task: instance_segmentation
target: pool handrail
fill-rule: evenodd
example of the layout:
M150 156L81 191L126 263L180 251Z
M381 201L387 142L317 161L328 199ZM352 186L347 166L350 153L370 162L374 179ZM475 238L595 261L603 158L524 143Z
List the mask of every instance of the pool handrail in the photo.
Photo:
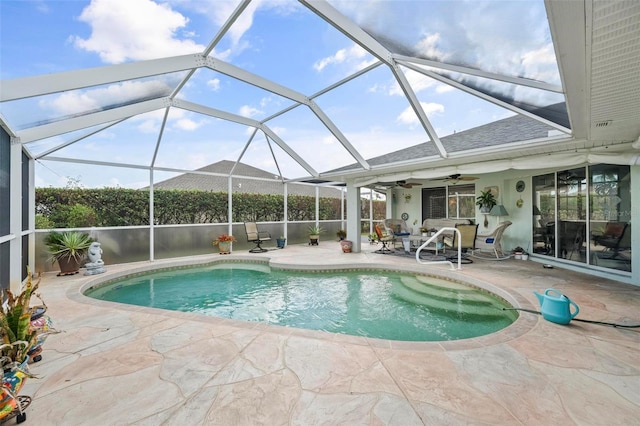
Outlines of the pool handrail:
M416 250L416 261L421 264L431 264L448 263L452 270L456 270L453 263L449 260L431 261L423 261L420 257L420 252L429 245L432 241L436 240L443 232L448 231L453 231L457 233L457 241L461 241L461 236L460 232L457 228L451 227L443 227L430 237ZM461 270L461 261L462 249L461 244L458 244L458 259L457 263L458 265L457 270ZM437 247L437 240L436 245Z

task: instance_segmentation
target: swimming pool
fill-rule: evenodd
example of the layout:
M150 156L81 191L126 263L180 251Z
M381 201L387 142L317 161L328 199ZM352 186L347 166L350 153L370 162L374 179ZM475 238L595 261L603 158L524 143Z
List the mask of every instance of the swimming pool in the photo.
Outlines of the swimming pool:
M262 264L231 263L150 273L115 281L89 290L84 294L96 299L247 321L257 321L277 325L393 340L412 341L438 341L464 339L492 333L510 325L517 317L516 311L505 311L510 305L503 300L487 292L454 282L416 274L380 271L303 272L274 269Z

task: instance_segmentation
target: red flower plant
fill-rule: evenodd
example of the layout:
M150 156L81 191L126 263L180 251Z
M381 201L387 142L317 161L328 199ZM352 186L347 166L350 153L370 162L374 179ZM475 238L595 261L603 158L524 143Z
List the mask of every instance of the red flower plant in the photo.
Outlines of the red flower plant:
M232 242L236 241L234 237L232 235L222 234L221 234L213 241L213 245L217 245L222 242Z

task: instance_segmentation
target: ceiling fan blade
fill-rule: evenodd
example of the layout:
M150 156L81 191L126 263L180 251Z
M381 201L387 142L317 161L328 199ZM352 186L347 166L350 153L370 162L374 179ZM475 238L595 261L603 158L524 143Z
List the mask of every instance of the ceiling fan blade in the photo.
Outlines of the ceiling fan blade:
M448 181L453 181L454 183L460 181L469 181L479 179L476 177L467 176L463 176L460 174L453 174L442 178L430 179L432 180L443 181L447 182Z

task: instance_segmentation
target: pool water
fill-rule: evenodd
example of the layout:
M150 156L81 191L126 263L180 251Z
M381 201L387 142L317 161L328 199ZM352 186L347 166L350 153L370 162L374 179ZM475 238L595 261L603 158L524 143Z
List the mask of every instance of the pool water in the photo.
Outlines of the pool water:
M310 272L270 270L268 266L236 263L198 268L167 271L129 278L87 291L87 296L103 300L164 309L197 313L209 316L249 321L353 335L404 341L437 341L463 339L492 333L511 324L517 317L516 312L501 310L511 305L490 294L461 284L425 276L378 271L344 272Z

